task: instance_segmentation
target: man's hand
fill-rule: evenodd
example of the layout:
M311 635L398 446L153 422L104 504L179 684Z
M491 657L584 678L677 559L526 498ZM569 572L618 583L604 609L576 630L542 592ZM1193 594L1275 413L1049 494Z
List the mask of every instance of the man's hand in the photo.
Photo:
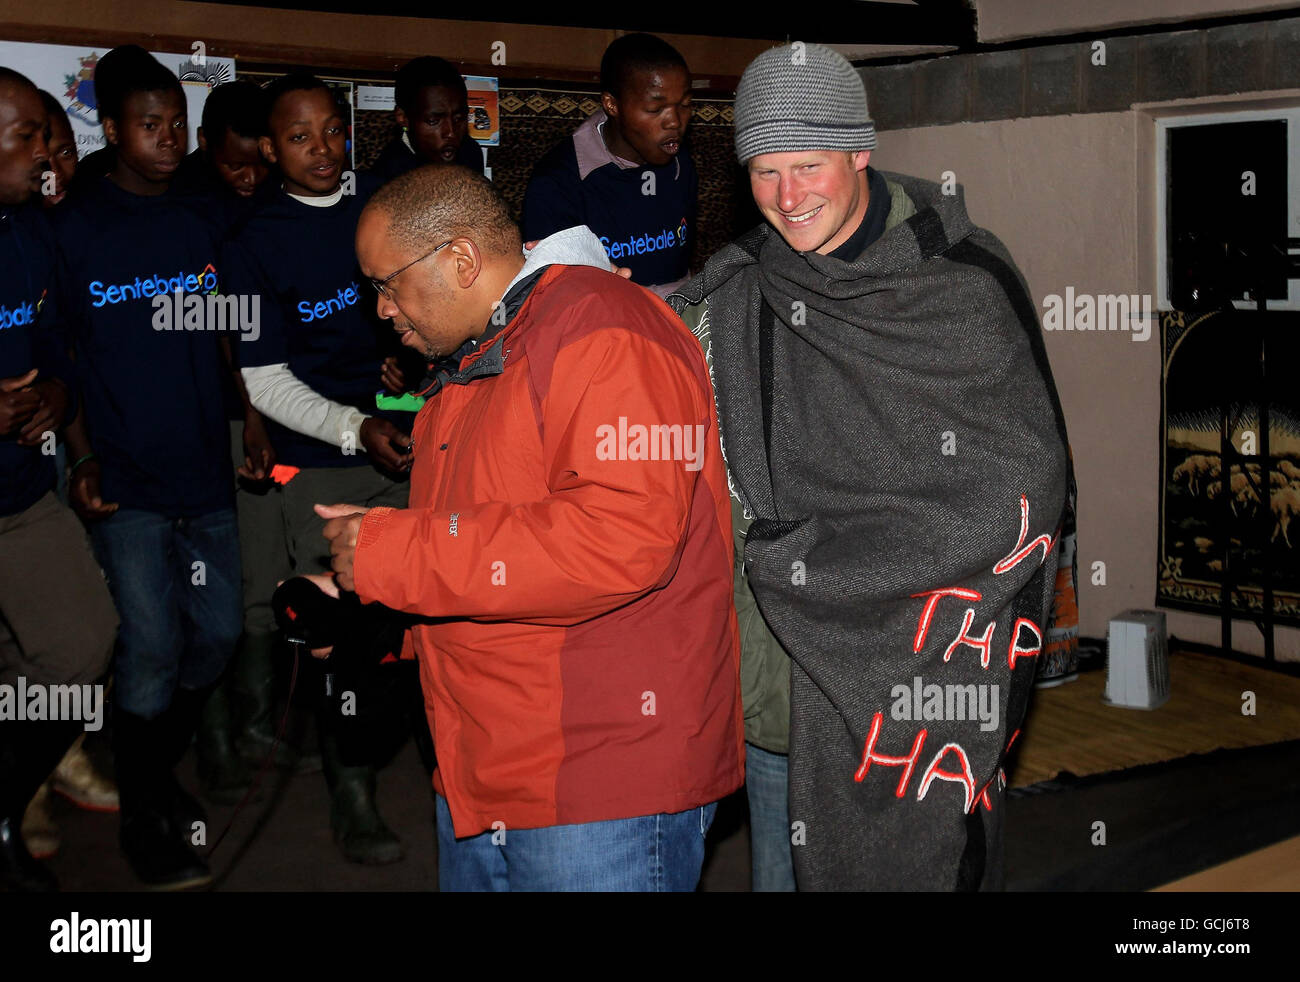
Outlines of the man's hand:
M381 381L387 391L396 395L402 395L406 390L405 376L395 356L389 356L384 359L381 369Z
M277 461L275 450L270 440L261 414L255 411L246 413L243 431L243 444L245 452L244 466L237 468L237 474L249 481L260 482L268 480Z
M370 509L347 504L327 505L315 504L316 515L327 519L322 535L330 542L331 566L335 573L338 587L344 590L355 591L353 568L356 545L362 518Z
M32 385L38 374L38 369L33 369L23 376L0 378L0 436L7 437L16 436L29 422L41 406L41 396Z
M119 507L119 503L105 503L102 499L100 491L100 466L97 460L92 459L82 462L72 473L69 480L69 499L74 510L84 521L91 522L103 519L113 514Z
M631 269L627 267L621 267L616 265L611 262L609 266L609 271L626 279L630 279L631 275ZM523 244L523 247L526 252L531 250L536 247L541 240L532 240Z
M25 446L37 446L42 442L46 433L56 431L62 426L68 407L68 391L61 381L52 378L36 382L31 388L39 395L40 402L38 407L19 435L18 444Z
M335 577L331 574L301 574L302 578L308 580L318 587L325 595L337 600L340 596L340 590ZM333 645L310 650L311 656L322 660L328 658L332 653ZM279 581L277 587L283 585L284 581Z
M413 457L410 451L411 440L390 422L380 417L368 417L362 424L360 432L362 444L372 460L394 473L401 473L410 470Z

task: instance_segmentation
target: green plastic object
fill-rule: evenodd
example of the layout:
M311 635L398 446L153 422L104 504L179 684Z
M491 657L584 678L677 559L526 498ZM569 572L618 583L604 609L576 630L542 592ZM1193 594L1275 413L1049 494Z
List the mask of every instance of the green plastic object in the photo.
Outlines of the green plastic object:
M377 392L375 398L376 408L381 409L413 412L417 412L425 405L425 397L408 392L398 396L391 395L383 392Z

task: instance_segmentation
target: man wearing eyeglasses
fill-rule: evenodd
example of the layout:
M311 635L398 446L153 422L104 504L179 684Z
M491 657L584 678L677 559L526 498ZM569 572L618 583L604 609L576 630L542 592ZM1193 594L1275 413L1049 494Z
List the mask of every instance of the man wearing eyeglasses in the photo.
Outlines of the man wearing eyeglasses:
M380 291L378 309L408 346L433 359L456 354L451 368L440 372L416 421L410 509L321 506L339 588L396 610L428 618L410 630L435 740L439 882L441 890L691 891L699 881L706 835L719 800L739 787L744 774L737 624L732 603L730 509L707 367L695 338L650 291L612 275L601 242L584 226L555 234L524 256L508 206L489 182L460 168L427 167L402 176L375 193L357 226L357 258Z

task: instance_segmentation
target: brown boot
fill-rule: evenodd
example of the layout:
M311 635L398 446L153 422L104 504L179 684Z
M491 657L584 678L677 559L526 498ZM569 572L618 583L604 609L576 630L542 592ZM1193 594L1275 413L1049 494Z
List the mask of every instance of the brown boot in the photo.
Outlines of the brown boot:
M81 809L100 812L117 812L120 806L117 786L113 779L99 772L84 748L84 732L68 751L57 766L49 783L52 789Z

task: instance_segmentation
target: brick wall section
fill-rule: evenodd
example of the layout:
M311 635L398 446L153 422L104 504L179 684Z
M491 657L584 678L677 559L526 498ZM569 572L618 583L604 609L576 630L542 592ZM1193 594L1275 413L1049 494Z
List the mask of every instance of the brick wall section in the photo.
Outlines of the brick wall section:
M1093 41L948 56L895 65L859 68L878 130L1033 116L1123 111L1134 103L1300 87L1300 17L1195 30L1105 38L1105 65L1094 65Z

